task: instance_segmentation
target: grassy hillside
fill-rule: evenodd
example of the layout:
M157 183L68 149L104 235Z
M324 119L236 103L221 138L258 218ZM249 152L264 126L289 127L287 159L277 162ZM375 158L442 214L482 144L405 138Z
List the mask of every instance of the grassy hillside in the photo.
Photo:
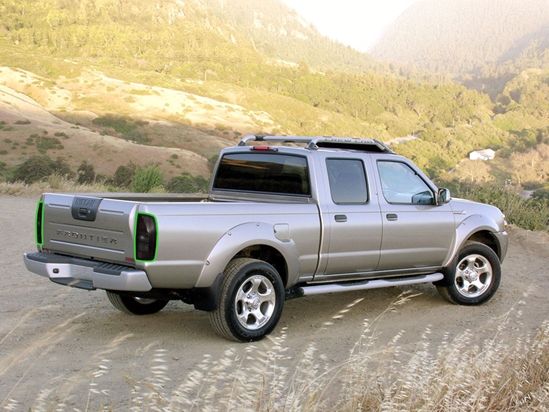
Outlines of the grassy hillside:
M213 160L222 147L235 144L245 133L372 137L388 142L403 136L418 136L414 140L394 146L396 151L410 157L432 177L437 177L453 169L473 150L490 147L509 160L515 153L535 150L547 139L549 103L546 71L524 71L522 75L511 79L502 93L491 100L488 95L448 81L438 83L411 81L395 74L331 70L319 71L303 61L292 64L280 62L275 47L267 58L244 28L250 16L229 25L232 13L219 14L219 7L245 6L248 2L216 2L218 9L205 7L207 3L158 1L154 7L144 0L133 0L124 4L117 0L90 1L46 0L42 2L6 0L0 5L3 18L0 45L2 100L0 107L0 171L5 180L26 174L20 167L32 158L34 169L50 172L56 161L70 171L73 178L80 177L89 165L93 165L93 176L111 182L121 167L144 170L155 168L165 181L187 179L187 175L208 177ZM304 27L299 20L281 21L286 29ZM494 173L496 184L503 184L512 173ZM540 174L535 180L543 187L547 178ZM452 178L461 179L457 168ZM526 181L515 177L517 183Z

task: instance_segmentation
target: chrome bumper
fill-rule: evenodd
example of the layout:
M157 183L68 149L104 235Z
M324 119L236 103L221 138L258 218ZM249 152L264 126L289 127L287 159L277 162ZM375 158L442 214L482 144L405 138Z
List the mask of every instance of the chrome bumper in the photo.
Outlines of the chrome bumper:
M24 253L24 262L29 271L48 278L56 283L64 285L88 290L101 289L119 291L145 292L153 289L144 271L119 265L53 254L34 252Z

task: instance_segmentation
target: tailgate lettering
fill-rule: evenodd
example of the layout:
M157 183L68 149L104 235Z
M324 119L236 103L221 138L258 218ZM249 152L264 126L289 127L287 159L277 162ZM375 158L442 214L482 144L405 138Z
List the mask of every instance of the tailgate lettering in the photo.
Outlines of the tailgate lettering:
M81 240L87 240L91 242L106 244L110 244L117 245L117 239L112 237L96 235L80 232L60 229L56 229L56 236L61 237L76 239Z

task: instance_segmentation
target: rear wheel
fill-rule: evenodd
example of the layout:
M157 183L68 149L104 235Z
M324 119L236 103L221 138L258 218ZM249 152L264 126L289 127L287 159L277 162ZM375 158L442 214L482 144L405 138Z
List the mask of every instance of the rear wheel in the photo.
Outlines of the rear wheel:
M138 315L145 315L157 313L161 310L168 304L169 300L162 300L143 298L118 294L114 292L106 291L108 299L118 309L126 313Z
M270 264L259 260L247 258L239 258L230 262L224 272L224 278L222 282L218 307L210 313L210 320L215 330L221 335L229 339L243 342L260 340L275 328L281 316L284 302L284 287L279 274Z
M499 286L501 275L501 269L499 259L493 250L487 246L481 243L468 241L460 251L457 257L455 266L449 269L446 274L445 285L438 285L437 289L442 296L451 303L467 305L476 305L484 303L493 297Z

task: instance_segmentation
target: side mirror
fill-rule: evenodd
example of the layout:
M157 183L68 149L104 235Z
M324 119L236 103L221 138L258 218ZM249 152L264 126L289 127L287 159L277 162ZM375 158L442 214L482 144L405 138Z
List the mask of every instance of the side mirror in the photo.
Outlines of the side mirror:
M451 197L450 190L446 188L440 188L438 191L437 196L437 200L436 205L440 205L448 203L451 199Z

